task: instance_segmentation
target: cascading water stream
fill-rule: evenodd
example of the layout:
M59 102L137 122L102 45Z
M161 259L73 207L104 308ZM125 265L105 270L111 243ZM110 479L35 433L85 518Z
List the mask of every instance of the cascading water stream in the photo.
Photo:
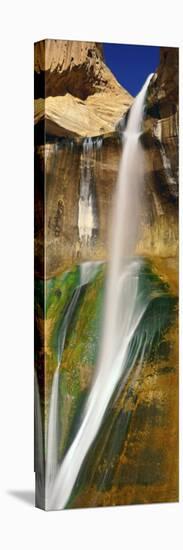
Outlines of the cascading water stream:
M64 317L63 323L59 335L58 342L57 363L58 365L53 378L48 419L48 423L47 436L45 444L46 448L45 450L47 458L46 461L46 494L49 494L50 488L56 475L58 466L58 457L59 435L59 389L60 365L64 348L67 331L79 298L82 287L92 281L96 274L102 262L86 262L80 265L80 284L75 290L72 297ZM35 409L39 411L39 406ZM38 444L36 448L41 448ZM39 437L40 430L38 434Z
M48 426L46 444L47 453L46 468L46 491L51 483L52 483L57 471L58 459L57 454L58 448L59 426L58 416L59 396L59 376L60 372L59 370L60 364L65 342L68 326L78 300L80 293L80 286L75 291L72 298L64 318L63 324L59 335L58 344L58 357L57 359L58 365L55 373L53 379L48 419Z
M97 138L95 142L90 138L85 138L83 142L81 158L80 163L80 195L78 209L78 223L79 237L82 244L87 245L91 243L92 238L98 230L98 222L95 203L96 199L95 194L95 173L96 151L101 148L102 142L101 138Z
M131 109L125 134L123 152L120 166L113 211L112 230L110 249L110 259L106 287L103 326L101 341L101 345L94 377L80 426L58 470L55 480L47 492L46 509L60 509L65 507L73 489L79 472L87 453L97 434L109 403L119 382L125 379L129 345L148 305L148 300L144 303L139 292L139 274L141 261L136 259L132 261L138 237L143 177L143 152L139 138L142 122L145 96L152 74L146 81L141 91L135 100Z

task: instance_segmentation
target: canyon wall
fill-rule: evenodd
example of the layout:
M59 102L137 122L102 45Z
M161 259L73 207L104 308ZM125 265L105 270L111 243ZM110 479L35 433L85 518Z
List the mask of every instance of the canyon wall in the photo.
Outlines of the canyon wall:
M87 260L106 260L108 256L108 232L113 191L116 183L120 158L123 146L122 133L132 100L131 96L121 87L105 64L101 45L93 43L71 42L49 40L37 44L35 52L35 85L36 91L35 110L36 148L36 191L37 195L35 248L37 260L37 270L41 271L43 252L45 246L47 278L66 269L72 264ZM143 255L165 258L176 258L178 243L177 211L178 188L178 50L174 48L161 48L160 63L150 85L147 100L142 138L145 160L145 203L141 218L141 230L137 252ZM45 169L46 212L41 214L42 193ZM46 241L44 245L42 232L43 216L45 221ZM47 142L42 144L43 129L43 123ZM45 82L42 91L43 97L36 97L41 93L41 82ZM42 105L42 115L38 115L39 105ZM54 110L49 112L47 100ZM88 107L89 103L91 110L89 115Z

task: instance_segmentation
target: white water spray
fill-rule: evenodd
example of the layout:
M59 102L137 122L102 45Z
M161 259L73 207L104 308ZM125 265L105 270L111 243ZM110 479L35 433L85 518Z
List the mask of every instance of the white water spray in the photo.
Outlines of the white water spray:
M81 155L80 168L80 195L78 209L78 224L79 236L81 243L85 245L89 245L94 234L98 228L98 222L95 209L95 202L94 187L95 173L96 149L100 149L102 144L101 138L97 138L96 143L90 138L85 138L83 142L83 150Z
M144 101L148 85L152 75L150 75L146 81L141 91L135 100L131 109L124 137L124 144L122 157L120 165L113 213L110 258L106 288L103 327L100 352L93 381L79 429L59 468L54 482L47 495L46 509L61 509L65 507L71 494L81 467L89 449L97 434L109 403L116 387L122 377L126 377L126 368L129 345L147 306L147 303L142 303L139 293L139 278L140 260L130 261L135 252L135 248L138 237L143 176L143 152L139 138L143 115Z

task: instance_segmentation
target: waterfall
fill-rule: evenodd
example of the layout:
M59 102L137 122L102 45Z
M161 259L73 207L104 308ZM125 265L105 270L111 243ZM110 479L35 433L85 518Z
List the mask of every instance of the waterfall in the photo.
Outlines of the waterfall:
M46 509L61 509L65 507L71 494L81 467L86 456L98 432L110 401L119 382L126 380L128 352L130 343L149 303L142 301L142 297L139 291L139 277L141 261L133 258L137 241L140 222L140 209L142 200L143 168L143 150L139 139L143 115L145 95L152 75L150 75L135 100L130 112L124 138L124 143L115 196L113 210L112 229L110 243L110 259L106 284L103 326L101 344L94 377L84 411L80 426L59 468L46 502Z
M101 138L94 140L91 138L85 138L83 142L83 148L81 156L80 165L80 192L78 214L78 223L79 237L82 244L86 245L90 244L93 236L97 233L98 227L98 219L96 209L95 182L95 173L96 151L101 148L102 144Z

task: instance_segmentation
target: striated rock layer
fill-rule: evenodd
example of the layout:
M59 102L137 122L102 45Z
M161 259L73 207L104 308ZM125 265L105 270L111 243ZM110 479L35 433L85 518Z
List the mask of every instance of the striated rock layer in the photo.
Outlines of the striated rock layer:
M113 131L117 122L132 103L132 97L117 81L114 76L104 62L102 45L92 42L85 42L54 40L46 40L35 44L35 124L39 123L45 119L47 132L59 136L67 135L74 136L95 136Z
M93 144L92 151L87 153L85 160L83 160L83 144L52 143L37 148L38 168L37 176L41 182L44 169L46 174L46 239L45 246L47 278L68 268L73 264L84 261L107 260L108 256L108 237L110 224L111 206L112 195L115 189L121 151L121 145L120 140L111 136L97 147L97 140ZM173 192L169 174L162 164L161 152L158 142L149 144L145 149L146 170L145 181L145 202L141 218L141 228L137 250L141 255L168 258L177 256L178 246L177 205ZM87 222L87 227L82 230L82 221L80 213L81 197L81 183L83 163L87 179L87 166L90 172L90 195L93 202L93 212L94 220L90 220L90 208L88 203ZM37 258L41 257L42 236L39 232L36 241L36 248ZM37 216L40 210L37 203ZM40 203L42 200L42 195L40 195Z

